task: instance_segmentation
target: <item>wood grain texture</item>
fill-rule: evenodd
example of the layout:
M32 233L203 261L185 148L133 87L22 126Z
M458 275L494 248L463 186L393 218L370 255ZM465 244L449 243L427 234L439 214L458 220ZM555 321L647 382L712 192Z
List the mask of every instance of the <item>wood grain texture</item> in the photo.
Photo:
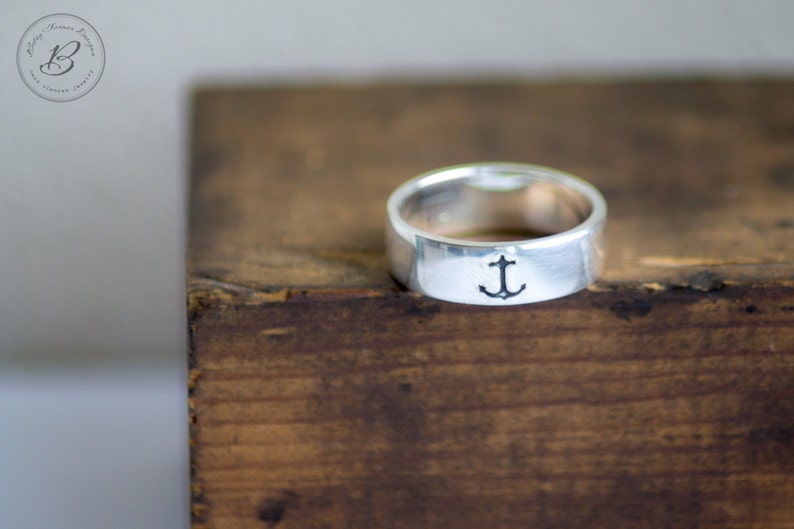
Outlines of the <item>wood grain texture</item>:
M794 82L703 82L533 85L477 85L205 90L196 96L188 263L193 517L196 528L616 528L794 528ZM527 161L557 167L585 177L601 188L608 200L610 257L605 278L588 291L550 302L499 309L443 303L401 290L387 275L382 240L386 197L402 180L434 167L484 160Z
M497 160L537 163L565 170L589 180L601 189L609 204L609 259L604 282L686 281L692 271L717 267L726 280L748 281L794 278L794 83L714 83L507 85L201 91L195 98L190 260L191 279L201 277L262 289L284 288L389 288L392 283L386 271L382 236L387 195L401 182L424 171L452 164Z

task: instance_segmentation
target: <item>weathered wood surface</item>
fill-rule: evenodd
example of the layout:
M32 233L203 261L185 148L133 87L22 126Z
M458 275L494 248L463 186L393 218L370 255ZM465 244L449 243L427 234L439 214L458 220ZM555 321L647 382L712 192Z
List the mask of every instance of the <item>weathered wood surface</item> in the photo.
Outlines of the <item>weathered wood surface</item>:
M205 278L253 287L388 288L393 284L386 271L382 236L386 197L399 183L421 172L451 164L496 160L538 163L572 172L596 184L608 199L610 255L604 282L684 281L695 266L714 267L726 278L754 282L764 278L794 278L794 94L794 83L626 84L532 86L394 87L363 89L296 89L199 92L196 104L190 258L191 280Z
M196 95L188 273L191 342L192 476L196 527L235 528L413 527L434 528L794 527L794 82L705 82L209 90ZM387 273L382 240L386 197L397 184L419 172L445 165L486 160L524 161L554 166L582 176L600 187L608 200L610 257L606 277L588 292L529 306L497 309L441 303L397 289Z

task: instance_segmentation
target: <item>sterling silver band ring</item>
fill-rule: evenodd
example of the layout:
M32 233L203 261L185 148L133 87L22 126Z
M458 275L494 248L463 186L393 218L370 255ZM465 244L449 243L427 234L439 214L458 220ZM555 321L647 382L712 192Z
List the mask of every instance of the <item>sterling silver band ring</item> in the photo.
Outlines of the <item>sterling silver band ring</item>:
M447 167L419 175L397 188L388 199L387 210L386 250L392 276L406 287L433 298L452 302L483 305L511 305L537 302L561 297L584 289L601 275L605 258L604 234L607 214L606 201L596 188L582 179L557 170L535 165L512 163L483 163Z

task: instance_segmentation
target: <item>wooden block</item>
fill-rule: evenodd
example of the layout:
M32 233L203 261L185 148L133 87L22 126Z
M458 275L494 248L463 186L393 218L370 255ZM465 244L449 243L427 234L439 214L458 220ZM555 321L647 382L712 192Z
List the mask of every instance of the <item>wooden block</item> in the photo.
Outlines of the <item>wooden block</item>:
M193 517L195 527L230 528L680 528L794 528L794 81L758 82L601 83L230 89L207 89L195 95L188 265ZM609 256L604 280L578 295L538 304L500 308L446 304L398 288L388 274L383 247L385 202L392 189L415 174L445 165L494 160L542 163L579 175L601 188L609 204Z

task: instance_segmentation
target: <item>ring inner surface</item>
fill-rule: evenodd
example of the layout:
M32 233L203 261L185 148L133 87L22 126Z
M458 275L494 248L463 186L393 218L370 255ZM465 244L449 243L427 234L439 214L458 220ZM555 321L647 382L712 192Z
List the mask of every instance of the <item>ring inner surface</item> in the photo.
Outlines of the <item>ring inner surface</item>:
M576 190L552 181L540 180L518 175L496 175L477 176L442 182L421 188L405 200L400 207L400 214L406 222L415 228L441 236L471 241L488 242L522 241L560 233L576 227L588 218L592 210L592 205L585 195Z

